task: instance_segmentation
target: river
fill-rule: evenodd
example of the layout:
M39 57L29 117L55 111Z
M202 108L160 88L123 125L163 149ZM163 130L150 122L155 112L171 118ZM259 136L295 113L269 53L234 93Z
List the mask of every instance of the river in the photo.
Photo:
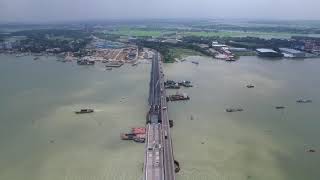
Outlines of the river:
M182 170L177 176L177 180L210 180L214 179L239 180L253 179L258 180L317 180L319 176L320 157L319 130L320 81L318 77L320 70L320 59L296 60L271 60L254 57L244 57L232 64L203 57L196 56L187 58L185 62L165 65L165 72L168 79L181 80L190 80L195 84L194 88L179 90L189 94L191 98L189 102L169 103L169 117L176 123L172 129L175 158L180 162ZM136 67L128 65L107 72L101 66L91 67L79 66L74 63L57 62L54 57L43 57L36 61L31 57L19 57L0 55L0 82L1 86L0 103L0 179L21 180L42 180L117 179L134 180L141 179L144 150L144 145L120 140L119 133L129 131L131 127L144 126L147 106L150 64L141 64ZM96 113L84 115L75 115L73 111L88 107L96 109ZM225 109L230 107L242 107L244 112L226 113ZM298 98L313 99L313 104L296 104ZM287 108L277 111L274 106L286 106ZM249 84L256 85L252 90L245 87ZM199 61L200 65L191 64L191 60ZM308 149L315 149L316 153L308 153ZM175 89L167 93L176 93Z

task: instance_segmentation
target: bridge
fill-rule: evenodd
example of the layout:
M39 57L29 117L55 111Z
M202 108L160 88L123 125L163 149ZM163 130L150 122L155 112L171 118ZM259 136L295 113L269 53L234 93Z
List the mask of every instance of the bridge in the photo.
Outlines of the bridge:
M175 180L175 167L173 153L172 140L170 132L170 125L168 117L168 113L166 97L166 92L164 86L164 77L161 60L161 55L156 51L152 61L150 85L149 94L149 103L150 109L148 113L147 119L146 132L145 155L144 160L144 176L143 180Z

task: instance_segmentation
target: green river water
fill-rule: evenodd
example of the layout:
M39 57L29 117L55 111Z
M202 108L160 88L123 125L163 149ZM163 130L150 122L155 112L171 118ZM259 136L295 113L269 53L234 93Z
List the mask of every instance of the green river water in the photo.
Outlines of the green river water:
M244 57L232 64L204 57L187 57L187 62L164 65L167 79L182 80L191 80L195 84L194 88L179 90L189 94L191 98L189 102L169 103L169 117L176 123L172 129L175 158L182 166L176 180L303 180L318 180L320 176L320 145L319 141L320 133L320 94L320 59L296 60L271 60L254 57ZM150 64L141 64L136 67L126 65L118 69L106 72L102 66L89 67L79 66L74 63L65 63L57 62L54 57L43 57L36 61L31 57L0 56L0 180L138 180L142 179L144 145L120 140L119 133L129 131L131 127L139 127L144 125L148 106L147 102L150 71ZM87 107L96 109L96 113L84 115L75 115L73 111ZM225 109L230 107L242 107L244 112L226 113ZM298 98L313 99L313 104L296 104ZM287 106L282 110L276 110L274 106ZM201 65L190 64L191 60L199 61ZM246 88L247 83L255 85L253 89ZM315 149L314 154L306 151L310 149ZM168 90L169 94L177 92L174 90Z

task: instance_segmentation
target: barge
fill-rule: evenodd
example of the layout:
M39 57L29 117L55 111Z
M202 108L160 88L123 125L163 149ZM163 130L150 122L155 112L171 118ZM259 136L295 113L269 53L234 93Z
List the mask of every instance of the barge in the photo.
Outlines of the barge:
M131 140L138 143L144 143L146 138L146 130L143 126L142 128L132 128L131 132L129 133L124 133L120 134L120 138L123 140Z
M190 97L184 93L182 94L171 95L166 98L167 101L181 101L190 100Z
M79 111L75 111L76 114L85 114L92 113L95 111L92 109L82 109Z
M104 66L106 67L110 67L113 68L111 67L118 68L120 67L125 64L122 62L111 62L109 63L108 63Z

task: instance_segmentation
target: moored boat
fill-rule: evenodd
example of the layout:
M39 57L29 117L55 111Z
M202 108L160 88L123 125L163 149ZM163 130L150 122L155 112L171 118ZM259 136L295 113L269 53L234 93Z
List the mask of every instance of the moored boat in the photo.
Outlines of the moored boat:
M312 100L306 99L300 99L295 102L299 103L312 103Z
M228 108L227 107L226 112L240 112L244 110L241 108Z
M77 114L84 114L88 113L92 113L95 111L92 109L82 109L79 111L74 112Z

